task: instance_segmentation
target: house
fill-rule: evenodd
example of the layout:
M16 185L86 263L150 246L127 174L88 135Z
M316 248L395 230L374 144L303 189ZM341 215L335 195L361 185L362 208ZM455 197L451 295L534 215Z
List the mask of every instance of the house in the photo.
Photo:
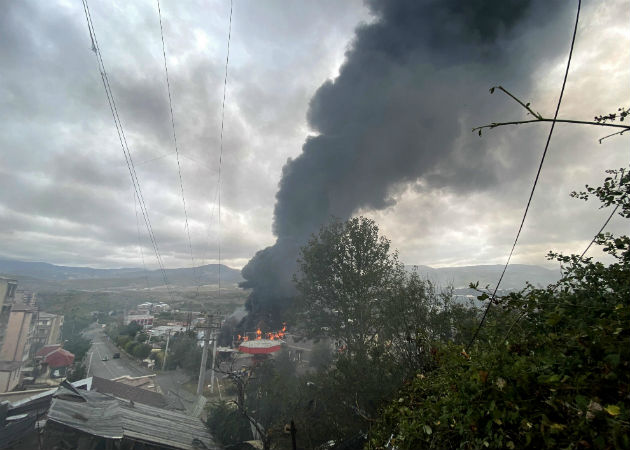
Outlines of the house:
M104 448L116 448L152 450L193 450L197 449L216 450L220 448L214 441L207 428L201 420L180 413L121 399L94 391L82 391L64 382L53 397L44 431L44 448L78 448L88 450Z
M73 364L75 356L70 352L62 348L61 344L57 344L53 345L47 345L40 349L35 356L35 360L40 364L40 374L49 376L52 378L64 377L69 367Z

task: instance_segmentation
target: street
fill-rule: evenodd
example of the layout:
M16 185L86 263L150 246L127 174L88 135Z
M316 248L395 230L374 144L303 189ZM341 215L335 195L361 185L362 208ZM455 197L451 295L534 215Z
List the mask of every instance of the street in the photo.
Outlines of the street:
M121 376L128 375L133 377L151 374L154 373L146 368L141 366L118 349L111 343L99 324L93 323L84 333L85 337L92 340L92 345L87 357L88 376L95 376L108 379L116 378ZM120 353L120 358L113 359L113 353ZM106 355L109 361L101 361Z
M88 376L95 376L108 379L112 379L127 375L134 377L151 374L155 372L139 365L137 361L130 358L110 341L99 324L93 323L84 332L85 337L92 341L92 345L87 355ZM192 411L197 403L197 396L185 390L182 385L191 379L180 370L173 370L162 373L154 379L169 403L176 409ZM113 359L113 353L120 353L120 358ZM107 355L108 361L101 361Z

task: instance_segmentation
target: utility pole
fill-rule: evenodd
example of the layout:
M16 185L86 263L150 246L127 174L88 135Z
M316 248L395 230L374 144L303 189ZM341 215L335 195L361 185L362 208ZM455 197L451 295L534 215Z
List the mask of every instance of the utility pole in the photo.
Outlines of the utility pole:
M217 341L217 337L216 330L214 334L213 345L212 365L211 378L211 384L210 389L212 394L214 392L215 372L214 368L215 368L216 355Z
M167 332L167 341L165 351L162 368L163 372L165 370L168 352L168 350L170 339L170 328Z
M209 342L212 336L214 342L213 345L213 355L211 381L211 392L213 392L214 382L214 367L216 359L216 335L215 330L220 329L220 317L216 316L213 314L208 314L206 317L206 321L205 326L196 328L204 330L204 342L197 389L197 395L202 395L205 382L205 376ZM215 316L219 320L215 322Z

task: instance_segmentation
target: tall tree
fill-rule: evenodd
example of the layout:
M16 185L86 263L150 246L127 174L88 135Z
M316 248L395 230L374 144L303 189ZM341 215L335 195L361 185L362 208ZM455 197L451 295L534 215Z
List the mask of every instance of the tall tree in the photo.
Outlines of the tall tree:
M386 303L404 279L404 266L400 263L396 252L390 254L390 240L378 235L378 226L370 219L359 217L343 222L335 221L320 230L300 252L299 267L300 271L295 280L299 296L297 304L298 314L311 336L328 336L336 339L351 352L361 352L375 340L385 321L383 315Z

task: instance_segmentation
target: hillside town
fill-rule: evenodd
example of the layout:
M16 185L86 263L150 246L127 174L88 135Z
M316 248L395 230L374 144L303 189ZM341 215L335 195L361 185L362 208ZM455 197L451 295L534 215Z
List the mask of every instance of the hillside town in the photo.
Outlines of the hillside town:
M1 328L2 382L0 396L0 449L30 449L34 445L63 449L79 448L94 449L113 443L124 448L171 449L208 449L219 448L206 427L208 399L227 399L236 397L231 382L282 351L303 367L302 372L309 372L308 359L314 343L288 333L286 325L274 332L263 332L259 329L248 333L231 335L230 321L220 316L198 312L173 310L169 304L162 302L143 302L128 310L92 313L91 323L80 332L90 344L79 360L64 347L64 317L40 310L36 292L18 290L18 279L0 278L3 310ZM167 361L183 357L175 347L180 338L196 346L202 357L194 377L184 371L180 362L169 368ZM259 432L253 427L251 438L254 446ZM115 416L121 421L118 425L111 422ZM191 348L184 348L187 355L192 353Z

